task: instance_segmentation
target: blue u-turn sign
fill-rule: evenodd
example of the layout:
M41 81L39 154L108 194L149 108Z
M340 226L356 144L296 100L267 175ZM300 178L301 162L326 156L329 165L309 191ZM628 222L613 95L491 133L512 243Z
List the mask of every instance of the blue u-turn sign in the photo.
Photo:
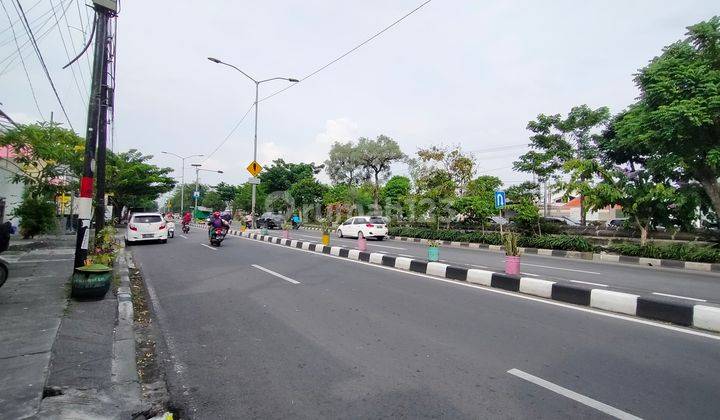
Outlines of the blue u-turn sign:
M501 208L505 207L506 203L506 196L504 191L495 191L494 193L495 205L496 208Z

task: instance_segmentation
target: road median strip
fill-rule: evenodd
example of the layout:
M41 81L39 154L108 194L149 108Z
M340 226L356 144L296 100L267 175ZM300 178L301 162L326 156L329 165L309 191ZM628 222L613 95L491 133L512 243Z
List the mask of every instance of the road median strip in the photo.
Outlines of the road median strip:
M484 270L453 266L447 264L361 251L353 249L295 240L285 239L274 236L230 230L230 235L297 248L318 253L324 253L337 257L350 259L428 275L526 294L562 302L659 321L716 332L720 332L720 307L705 305L650 295L644 296L610 290L593 288L588 285L550 281L537 278L518 276Z

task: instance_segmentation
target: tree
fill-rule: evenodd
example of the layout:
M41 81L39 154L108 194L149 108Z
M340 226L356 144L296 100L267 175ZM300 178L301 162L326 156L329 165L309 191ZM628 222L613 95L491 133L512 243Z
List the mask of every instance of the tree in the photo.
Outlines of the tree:
M688 27L687 38L665 47L662 54L654 59L636 75L635 82L641 92L639 100L618 117L614 125L613 149L617 151L626 150L638 156L645 168L654 173L662 173L679 182L697 181L701 185L708 197L716 214L720 214L720 106L720 24L720 18L716 16L706 21Z
M470 221L479 222L484 230L488 218L497 213L494 204L494 192L502 186L502 181L497 177L493 176L483 175L467 183L467 190L465 196L457 199L452 207L461 214L467 216Z
M13 151L16 156L14 160L16 165L20 171L13 178L13 183L23 183L26 187L29 194L38 197L50 198L55 195L72 189L77 183L67 181L68 177L76 180L82 172L82 167L84 148L84 140L71 131L61 128L59 124L43 123L28 125L21 125L6 132L0 138L0 146L6 146Z
M399 145L392 139L384 135L380 135L374 140L362 137L358 140L357 149L360 163L365 171L374 182L373 196L374 204L374 213L379 214L379 195L380 181L390 175L390 167L393 162L403 159L405 155L400 149Z
M409 213L408 204L410 198L411 182L409 178L397 175L390 178L383 187L380 194L386 214L401 218L405 216Z
M252 206L252 184L246 183L237 187L235 196L231 204L233 211L242 210L250 213ZM256 188L256 208L262 208L264 207L267 194L264 188Z
M160 195L169 192L175 187L176 181L167 174L172 172L172 168L161 168L147 162L153 157L149 155L145 155L134 149L125 152L113 153L108 150L106 168L106 190L114 207L114 213L118 216L123 207L147 207L149 202L153 202L158 199Z
M205 195L202 201L202 206L209 208L214 211L222 211L226 209L226 204L219 193L215 191L208 191Z
M449 174L445 171L438 169L431 169L419 178L417 184L422 200L418 207L428 212L434 220L436 229L439 229L441 218L449 216L451 208L450 204L451 200L455 195L455 190L456 186ZM449 225L449 217L447 220Z
M326 191L326 187L314 179L312 178L304 178L291 186L289 192L293 199L296 207L301 208L318 204L322 202L323 195Z
M588 166L581 163L593 161L598 157L595 142L600 135L598 131L603 128L610 118L609 110L604 106L593 110L586 105L572 107L566 118L562 118L560 114L548 115L540 114L535 121L530 121L527 127L532 133L530 147L535 149L521 156L518 161L514 162L514 169L524 172L535 173L543 181L557 175L559 171L569 173L578 170L575 176L576 182L564 185L571 188L591 181L583 170ZM581 224L585 226L586 214L584 195L581 191L580 197L581 211ZM576 162L568 166L569 161Z
M181 201L181 185L176 185L171 195L168 199L169 207L172 211L180 211ZM184 205L186 210L194 205L194 199L193 195L195 190L195 184L184 184ZM209 187L204 184L198 184L198 190L199 194L198 203L202 203L202 200L207 191L209 191Z
M38 234L51 232L56 229L55 208L55 204L46 197L41 194L32 194L29 190L24 193L21 204L15 210L13 215L20 218L20 231L24 239L32 238Z
M231 201L233 200L237 192L237 187L224 182L220 182L215 186L215 190L219 195L222 201L223 201L229 206Z
M344 143L336 142L331 147L328 158L325 162L325 169L332 183L336 185L344 184L350 187L359 184L364 178L362 171L362 167L358 148L351 142Z
M305 163L290 163L286 162L282 159L276 159L270 167L266 168L258 177L262 180L260 185L267 194L277 191L287 191L294 184L302 179L311 178L320 171L323 167L316 167L313 161L309 164Z
M419 150L417 154L421 160L427 164L431 164L437 168L441 168L447 171L456 186L459 196L464 195L468 184L474 175L476 163L473 155L468 153L464 153L459 145L452 147L441 146L432 146L428 148Z
M514 185L507 188L507 201L512 203L516 202L520 202L524 200L532 202L536 202L540 197L540 188L539 184L534 182L527 181L520 184Z

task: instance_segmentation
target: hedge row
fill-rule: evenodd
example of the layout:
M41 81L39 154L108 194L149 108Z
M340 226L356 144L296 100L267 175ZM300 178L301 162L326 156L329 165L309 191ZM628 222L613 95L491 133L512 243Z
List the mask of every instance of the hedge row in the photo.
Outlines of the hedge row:
M495 232L484 233L475 231L473 232L466 232L458 230L436 230L428 228L408 227L396 227L389 229L389 235L438 240L478 243L493 245L501 245L502 241L499 233ZM518 245L522 247L565 250L586 252L590 252L594 250L594 246L586 239L580 236L562 235L524 235L519 238Z
M684 244L657 245L652 242L643 246L638 244L626 243L610 244L606 249L609 251L624 255L650 258L680 260L684 261L714 263L720 263L720 250L714 247Z

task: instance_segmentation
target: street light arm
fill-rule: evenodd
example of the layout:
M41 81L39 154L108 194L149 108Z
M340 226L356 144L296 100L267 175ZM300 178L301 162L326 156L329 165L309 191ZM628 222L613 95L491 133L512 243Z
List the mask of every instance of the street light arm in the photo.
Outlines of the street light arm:
M171 155L177 157L181 159L185 159L183 157L177 154L170 152L165 151L161 151L161 153Z
M238 71L251 80L255 83L259 83L259 82L237 67L231 64L227 63L215 58L209 57L207 59L215 63L224 65L232 68Z
M284 80L295 83L299 82L299 80L293 78L277 77L273 77L275 78L271 78L263 80L257 82L258 84L270 81L277 80Z

